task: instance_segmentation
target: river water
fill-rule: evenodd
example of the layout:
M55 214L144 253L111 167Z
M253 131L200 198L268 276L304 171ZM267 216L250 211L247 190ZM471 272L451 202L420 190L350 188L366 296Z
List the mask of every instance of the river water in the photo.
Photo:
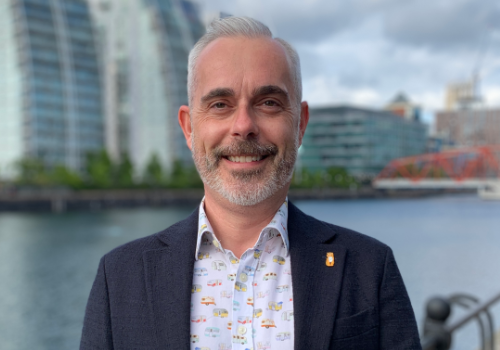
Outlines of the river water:
M171 225L188 215L195 207L121 209L92 212L76 212L60 214L36 213L0 213L0 350L65 350L78 348L86 302L100 257L113 248L131 240L151 234ZM471 294L483 299L500 292L500 202L484 202L473 195L404 200L400 199L338 201L304 201L294 203L305 212L319 219L359 231L379 239L392 247L410 296L420 328L426 299L434 295L446 296L458 292ZM453 349L475 349L479 345L477 326L471 325L466 327L455 336ZM500 304L492 308L499 328L500 322ZM451 316L460 315L459 311Z

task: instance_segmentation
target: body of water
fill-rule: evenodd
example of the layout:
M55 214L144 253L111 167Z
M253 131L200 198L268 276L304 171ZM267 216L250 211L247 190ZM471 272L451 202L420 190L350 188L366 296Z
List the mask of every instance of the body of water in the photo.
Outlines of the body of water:
M85 307L100 257L118 245L159 231L186 217L195 207L122 209L97 212L77 212L60 214L36 213L0 213L0 350L63 350L78 349ZM459 292L471 294L483 299L500 292L500 202L484 202L474 196L451 196L406 200L306 201L294 203L305 212L319 219L356 230L376 238L392 247L407 287L420 327L427 298L434 295L448 295ZM478 346L477 325L469 325L454 338L454 349L473 349ZM500 304L493 308L498 328L500 324Z

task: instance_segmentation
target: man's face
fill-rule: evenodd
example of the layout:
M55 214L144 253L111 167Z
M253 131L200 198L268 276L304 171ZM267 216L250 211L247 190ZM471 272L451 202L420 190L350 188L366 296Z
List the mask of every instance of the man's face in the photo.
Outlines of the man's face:
M196 69L196 81L193 93L192 105L189 111L189 125L185 125L181 122L197 168L206 186L206 191L212 191L235 204L248 206L256 204L274 195L281 189L289 185L299 146L307 123L307 103L300 105L295 99L289 63L284 49L279 43L267 38L250 39L238 37L236 38L221 38L211 43L204 49L199 57Z

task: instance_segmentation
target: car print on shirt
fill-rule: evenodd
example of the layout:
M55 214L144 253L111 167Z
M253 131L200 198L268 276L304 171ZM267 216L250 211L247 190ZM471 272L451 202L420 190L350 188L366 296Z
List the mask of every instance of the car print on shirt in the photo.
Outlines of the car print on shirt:
M249 276L254 276L255 268L247 265L246 267L245 265L244 272Z
M227 278L229 281L234 281L236 278L236 273L231 273L233 274L229 274L228 273Z
M212 337L220 337L220 329L216 327L207 327L205 330L205 336Z
M209 259L210 257L209 253L207 252L199 252L198 255L198 260Z
M247 340L245 336L235 335L232 336L233 339L233 343L246 344L247 344Z
M261 327L265 327L267 329L271 327L272 329L272 327L276 328L274 320L268 319L263 319L261 322Z
M257 266L257 271L263 271L267 266L268 265L264 262L259 262L259 264Z
M202 290L202 286L199 284L193 284L192 287L191 292L194 293L201 292Z
M283 274L291 275L291 270L289 269L284 269Z
M256 318L260 318L258 317L262 316L263 310L259 308L258 309L254 309L253 313L253 317Z
M213 310L213 315L216 317L222 317L220 318L228 317L228 311L225 309L221 308L217 308Z
M220 294L221 298L232 298L233 296L233 292L231 291L221 291Z
M240 309L240 303L238 301L234 301L233 299L233 311L239 311Z
M231 264L237 264L239 263L239 259L235 258L237 257L231 256L230 259Z
M196 343L199 342L200 339L198 335L190 335L190 340L192 343Z
M235 284L235 288L236 290L241 292L245 292L247 291L247 287L246 284L245 284L241 282L237 281Z
M265 251L266 253L270 254L277 248L271 243L270 243L266 245Z
M197 276L207 276L208 274L207 269L205 268L195 268L194 271L194 275Z
M211 287L220 286L222 285L222 280L218 279L213 279L215 280L210 280L207 282L207 286L213 286Z
M208 347L196 347L195 350L212 350Z
M247 304L253 306L254 304L253 297L249 297L248 299L247 297Z
M201 323L206 322L206 316L202 315L196 315L192 317L191 320L192 323Z
M258 299L267 297L268 295L269 297L269 290L265 291L260 291L257 293L257 297Z
M289 310L290 311L284 311L282 314L281 319L285 321L292 321L293 319L293 311Z
M281 286L276 287L276 291L279 293L281 293L285 291L288 291L289 287L289 285L279 285Z
M252 323L252 318L248 316L238 316L237 321L237 322L243 324L247 324L248 322L248 324Z
M267 350L271 349L271 345L270 342L266 341L267 342L258 342L257 345L257 350Z
M291 338L291 336L290 332L281 332L277 334L276 339L276 340L281 341L283 341Z
M213 304L211 305L216 305L215 302L215 301L214 297L206 296L207 297L202 297L200 303L209 306L207 305Z
M268 272L270 273L266 273L263 277L264 282L265 281L272 280L276 280L277 276L277 274L273 272Z
M274 302L272 301L268 303L268 306L269 310L278 311L282 309L282 306L283 302Z
M285 263L285 258L282 257L278 255L274 255L273 258L273 262L275 262L281 265L284 265Z
M230 350L232 349L232 345L231 344L219 343L218 350Z
M229 321L227 324L227 329L230 330L232 329L232 321Z
M200 226L199 234L201 234L203 230L207 228L208 227L207 224L202 224L201 228Z
M259 259L261 257L262 253L262 251L258 249L255 249L254 253L254 257L255 259Z
M217 260L212 262L212 268L215 270L221 271L222 270L226 270L226 265L223 261L219 260Z

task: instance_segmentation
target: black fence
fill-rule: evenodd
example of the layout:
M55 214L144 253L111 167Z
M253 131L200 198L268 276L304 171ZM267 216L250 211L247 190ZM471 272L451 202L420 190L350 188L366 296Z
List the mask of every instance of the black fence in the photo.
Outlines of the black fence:
M426 307L426 316L424 322L423 333L421 338L422 350L449 350L452 344L453 335L458 329L472 321L477 321L479 326L480 334L481 350L495 350L495 333L494 320L489 310L491 306L500 300L500 293L483 302L473 296L465 294L456 294L449 297L434 297L429 300ZM462 316L451 322L447 322L452 310L455 307L464 308L468 311Z

